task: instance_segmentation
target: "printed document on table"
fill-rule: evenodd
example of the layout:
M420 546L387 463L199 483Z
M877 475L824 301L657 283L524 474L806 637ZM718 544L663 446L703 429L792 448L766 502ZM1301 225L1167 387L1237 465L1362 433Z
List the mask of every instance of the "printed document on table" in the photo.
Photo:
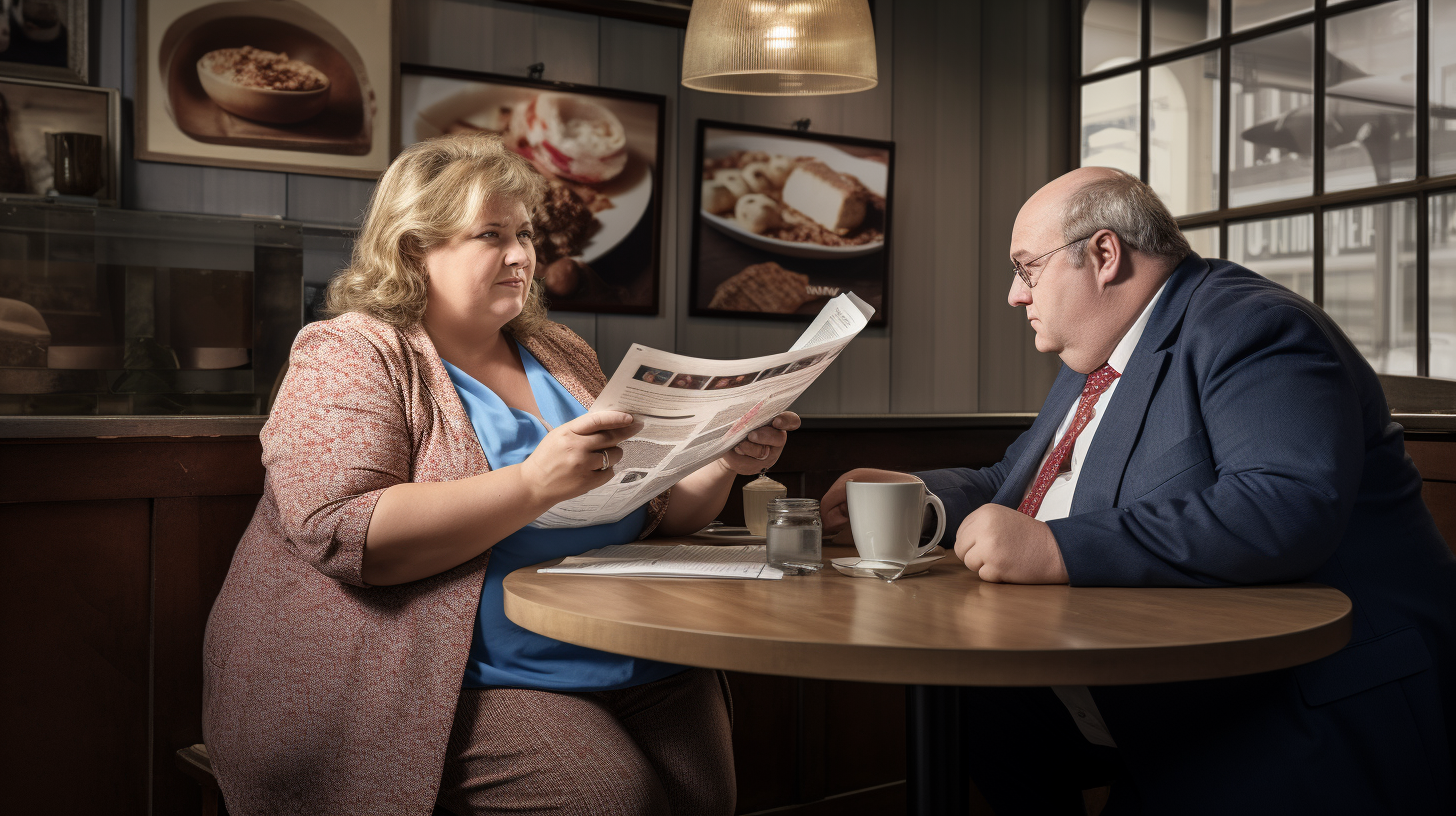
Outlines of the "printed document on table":
M557 573L646 577L668 577L758 579L777 580L783 577L783 571L766 563L764 545L678 545L669 547L656 545L631 544L608 546L567 558L555 566L539 569L539 573Z
M688 357L633 344L590 411L616 410L631 413L641 427L633 437L619 444L624 453L610 482L583 495L555 505L532 524L546 528L590 526L618 521L691 473L729 451L755 429L768 423L806 390L867 324L874 309L850 292L831 299L790 349L784 353L742 360L716 360Z

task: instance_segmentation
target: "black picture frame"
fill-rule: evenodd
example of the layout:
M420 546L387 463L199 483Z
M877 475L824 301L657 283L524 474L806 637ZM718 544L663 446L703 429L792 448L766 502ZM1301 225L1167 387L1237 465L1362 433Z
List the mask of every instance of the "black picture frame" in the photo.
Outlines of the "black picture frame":
M698 174L693 188L689 315L809 322L830 297L851 290L876 309L868 325L887 325L891 291L890 260L894 158L894 142L710 120L697 121L694 165ZM843 235L846 240L862 242L841 247L821 246L827 230L811 224L796 231L812 237L802 241L772 237L796 234L791 225L766 234L756 233L738 218L706 212L703 199L706 182L727 163L743 160L732 155L740 150L759 151L796 166L802 159L817 159L840 177L851 176L859 195L867 196L864 220ZM774 199L784 213L781 191L768 182L767 192L757 193ZM795 210L788 216L803 224L806 219Z
M681 28L686 27L693 0L506 0L511 3L585 13Z
M27 19L21 0L8 3L0 2L0 10L7 14L0 24L0 76L14 77L80 84L89 83L89 0L49 0L41 6L47 18L43 20Z
M400 111L393 138L399 148L453 130L502 130L509 144L530 155L530 144L508 127L518 105L530 104L542 94L582 98L617 118L626 136L627 162L620 172L603 182L591 183L561 177L545 152L534 161L552 183L554 195L578 200L592 208L606 202L607 209L594 210L585 226L585 237L553 242L548 223L537 222L537 232L546 233L538 243L538 274L546 285L551 311L654 315L660 312L662 217L666 98L662 95L411 64L400 66ZM575 203L568 202L574 214L558 221L582 223ZM562 232L578 234L581 228L567 225Z

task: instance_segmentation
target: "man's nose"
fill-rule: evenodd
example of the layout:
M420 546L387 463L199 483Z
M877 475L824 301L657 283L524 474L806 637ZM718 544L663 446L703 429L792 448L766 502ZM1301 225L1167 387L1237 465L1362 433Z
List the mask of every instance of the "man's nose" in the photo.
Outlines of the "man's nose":
M1031 290L1025 286L1018 276L1013 274L1011 277L1011 283L1007 299L1008 305L1013 307L1024 306L1031 302Z

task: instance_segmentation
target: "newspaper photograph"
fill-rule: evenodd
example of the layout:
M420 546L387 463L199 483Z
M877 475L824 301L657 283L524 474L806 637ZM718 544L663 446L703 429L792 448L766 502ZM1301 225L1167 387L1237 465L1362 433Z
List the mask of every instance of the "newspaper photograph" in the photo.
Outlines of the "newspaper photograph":
M850 292L832 299L787 352L743 360L713 360L689 357L633 344L590 411L623 411L633 415L639 428L634 436L620 444L623 454L610 483L556 505L533 522L533 526L546 528L590 526L618 521L696 470L718 458L788 407L817 379L867 324L874 309Z

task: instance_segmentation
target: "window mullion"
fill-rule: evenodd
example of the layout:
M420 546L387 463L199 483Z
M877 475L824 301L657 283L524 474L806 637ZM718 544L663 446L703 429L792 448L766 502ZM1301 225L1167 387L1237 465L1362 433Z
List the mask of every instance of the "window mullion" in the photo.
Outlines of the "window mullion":
M1139 166L1140 178L1144 183L1151 183L1150 174L1150 127L1151 123L1150 102L1150 70L1147 63L1151 53L1151 0L1143 0L1139 3L1140 21L1139 39L1140 43L1139 64L1140 98Z

